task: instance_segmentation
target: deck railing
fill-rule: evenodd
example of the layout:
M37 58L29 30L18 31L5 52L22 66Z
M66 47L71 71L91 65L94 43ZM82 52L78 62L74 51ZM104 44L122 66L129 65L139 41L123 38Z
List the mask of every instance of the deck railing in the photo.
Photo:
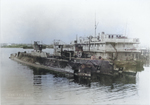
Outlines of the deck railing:
M104 39L104 42L110 42L121 43L119 42L124 43L139 43L139 39L138 38L135 38L131 39Z
M93 52L115 52L115 49L111 48L108 49L104 48L90 48L90 51ZM117 51L120 52L140 52L140 49L130 48L117 48ZM84 47L83 51L89 51L89 49L85 48Z

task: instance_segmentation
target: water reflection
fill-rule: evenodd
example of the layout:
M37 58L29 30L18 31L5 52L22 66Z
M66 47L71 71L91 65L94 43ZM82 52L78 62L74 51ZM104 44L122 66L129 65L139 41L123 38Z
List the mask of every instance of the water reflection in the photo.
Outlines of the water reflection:
M96 82L100 85L98 86L111 86L113 89L113 84L136 84L136 76L124 74L121 74L116 76L100 75L95 74L90 77L83 77L71 75L58 74L54 72L48 71L50 70L38 69L33 67L29 67L33 70L34 77L33 75L34 79L33 77L34 83L34 85L42 85L42 80L46 80L48 78L48 74L49 75L53 76L53 78L65 78L69 80L71 82L77 83L77 84L85 86L91 87L91 84L95 82Z
M146 81L149 80L150 70L149 72L150 67L144 67L144 70L138 70L141 72L138 72L136 76L126 75L120 75L113 77L105 75L95 75L90 78L78 77L76 77L72 75L64 75L50 71L27 66L8 59L8 56L12 53L12 49L3 49L5 53L3 53L1 67L2 75L1 87L2 105L12 104L15 105L33 105L40 104L38 105L55 104L123 104L121 103L128 104L148 104L150 83ZM21 49L13 49L15 53L16 51Z
M111 101L121 99L125 99L123 98L134 96L138 94L137 91L136 80L136 76L128 75L109 76L105 75L93 75L91 78L87 77L71 76L73 75L68 76L52 73L47 70L32 68L34 76L33 81L34 79L34 85L39 87L34 87L34 96L37 96L33 98L38 101L43 99L41 95L43 95L43 90L51 90L51 95L47 96L54 102L57 100L65 100L67 95L71 93L72 95L75 91L76 94L70 98L75 98L79 96L82 97L84 97L83 100L88 99L93 103L98 103L107 101ZM86 95L88 96L83 96Z
M33 82L34 88L34 102L40 103L67 104L74 104L72 103L79 104L89 104L87 103L94 104L99 104L99 103L103 104L122 103L129 104L133 103L137 104L141 101L139 101L139 96L137 95L141 94L140 90L139 89L139 72L135 76L126 74L122 74L117 76L97 75L94 75L90 78L86 77L82 77L70 75L67 75L56 73L52 71L42 69L38 69L33 67L30 67L31 70L33 70L33 76L34 84ZM144 71L140 69L142 68L136 70L134 71Z

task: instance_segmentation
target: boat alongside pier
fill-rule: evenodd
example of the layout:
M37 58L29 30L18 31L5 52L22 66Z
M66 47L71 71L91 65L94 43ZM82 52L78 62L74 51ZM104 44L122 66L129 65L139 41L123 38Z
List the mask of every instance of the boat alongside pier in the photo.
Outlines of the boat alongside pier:
M118 67L116 71L114 68L114 62L110 60L106 60L101 58L96 59L94 55L92 56L84 52L82 46L79 44L74 44L75 49L73 50L75 51L68 51L63 48L65 46L63 45L57 41L55 41L54 44L54 54L52 54L45 52L42 51L42 45L38 44L38 42L34 42L34 51L28 52L28 54L25 50L25 52L20 52L13 54L11 54L10 59L11 59L24 64L35 67L50 70L59 73L70 75L84 76L88 76L89 77L95 74L101 74L113 76L119 75L123 73L128 71L123 71L123 67ZM127 73L132 74L136 75L136 72L129 72Z

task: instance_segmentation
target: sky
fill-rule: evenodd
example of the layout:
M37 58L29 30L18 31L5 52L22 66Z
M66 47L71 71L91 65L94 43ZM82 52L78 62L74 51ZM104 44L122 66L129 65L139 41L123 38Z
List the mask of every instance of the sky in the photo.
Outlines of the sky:
M1 26L0 43L30 43L34 41L41 41L46 44L52 44L54 39L59 39L67 43L68 43L76 38L76 34L78 36L85 37L91 35L95 36L95 21L96 19L97 28L96 32L99 33L104 32L107 34L122 34L130 38L139 38L142 45L146 45L150 44L149 39L150 41L150 0L1 0Z

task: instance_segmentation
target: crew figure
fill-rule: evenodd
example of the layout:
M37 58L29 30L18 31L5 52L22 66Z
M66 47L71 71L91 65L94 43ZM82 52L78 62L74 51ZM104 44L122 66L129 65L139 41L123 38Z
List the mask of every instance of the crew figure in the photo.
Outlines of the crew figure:
M91 56L91 60L95 59L93 58L95 57Z
M92 57L91 55L91 60L95 60L96 58L94 54Z
M101 59L101 56L99 56L99 59Z

